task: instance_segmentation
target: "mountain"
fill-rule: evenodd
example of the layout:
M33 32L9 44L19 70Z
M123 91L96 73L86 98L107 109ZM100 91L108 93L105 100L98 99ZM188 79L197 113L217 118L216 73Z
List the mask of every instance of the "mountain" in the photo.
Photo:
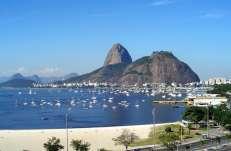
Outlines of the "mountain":
M0 77L0 83L3 82L7 81L8 79L9 81L9 77L5 76L1 76L3 77Z
M110 49L108 54L105 60L104 65L104 66L116 64L122 63L123 64L128 64L132 63L132 58L129 53L121 44L117 43L118 44L114 44L111 49Z
M196 73L192 71L192 69L185 63L181 61L170 52L166 51L156 51L150 56L144 57L140 59L139 59L128 66L123 73L122 77L120 79L119 83L128 84L134 84L136 83L141 84L146 82L149 83L170 83L174 82L183 84L187 83L200 81L200 80Z
M119 63L120 64L115 64L104 66L90 73L75 77L73 77L69 79L65 80L65 82L89 82L87 81L96 82L109 82L113 83L119 80L120 77L127 66L127 64Z
M6 82L1 83L0 86L1 87L5 87L18 88L22 88L33 87L33 83L35 83L35 81L24 79L12 79L14 80L10 80Z
M26 79L37 82L38 83L40 83L42 81L40 77L37 75L34 75L26 77Z
M10 79L10 80L21 79L26 79L22 74L18 73L14 74Z
M148 83L169 83L169 84L174 82L183 84L192 82L196 82L200 81L198 76L187 64L183 62L173 55L173 53L166 51L159 51L153 52L151 56L143 57L131 63L131 61L121 61L124 63L118 63L118 57L113 57L119 55L114 55L114 50L116 54L121 49L129 54L127 50L119 44L115 44L110 50L105 62L104 66L90 73L68 79L63 82L89 82L87 81L96 82L106 82L130 85Z
M20 88L33 87L33 83L35 83L37 82L29 79L28 79L19 73L18 73L14 75L10 78L11 79L5 82L1 83L0 82L0 87L5 87Z
M76 73L71 73L62 77L62 80L66 80L74 77L77 77L79 75Z

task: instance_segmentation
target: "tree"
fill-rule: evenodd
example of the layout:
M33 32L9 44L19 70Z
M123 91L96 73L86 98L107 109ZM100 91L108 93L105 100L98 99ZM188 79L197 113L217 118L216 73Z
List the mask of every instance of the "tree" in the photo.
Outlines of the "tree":
M172 131L168 131L171 129L167 128L165 129L165 133L164 131L161 135L160 133L159 139L162 143L162 144L168 148L170 150L176 150L177 144L176 145L177 140L180 140L180 138L178 134Z
M188 123L187 126L188 130L188 134L191 135L191 130L193 126L192 127L192 123Z
M51 137L53 138L49 138L47 142L43 145L46 150L47 151L59 151L65 148L64 147L64 146L60 144L60 139L55 138L57 137Z
M119 137L113 139L113 140L115 143L115 145L121 145L125 146L126 150L127 150L129 145L130 145L139 139L137 135L136 137L136 134L132 132L129 132L131 131L125 129Z
M81 146L82 142L81 140L72 140L71 143L72 148L76 151L79 151Z
M86 151L90 150L90 144L86 142L84 143L80 140L72 140L71 143L72 148L76 151Z
M193 107L190 107L186 108L186 110L183 115L183 119L188 121L193 122L196 124L197 124L201 121L203 120L207 120L207 110L206 108L191 106Z
M171 134L169 133L173 132L171 128L172 127L167 127L166 129L165 127L165 131L167 134Z
M82 144L79 151L89 151L90 149L90 144L87 142L86 142Z

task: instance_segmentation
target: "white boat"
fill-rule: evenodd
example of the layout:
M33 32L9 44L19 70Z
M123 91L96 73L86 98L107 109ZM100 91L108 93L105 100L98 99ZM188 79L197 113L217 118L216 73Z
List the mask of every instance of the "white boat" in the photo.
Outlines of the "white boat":
M28 93L30 95L32 95L32 90L30 89Z
M55 106L60 107L61 105L61 103L59 102L55 104Z
M138 108L141 106L138 104L136 104L135 107Z
M109 105L103 104L103 108L107 108L108 106Z
M112 108L114 111L117 107L116 106L112 106Z
M109 99L108 102L110 103L114 103L112 102L114 101Z

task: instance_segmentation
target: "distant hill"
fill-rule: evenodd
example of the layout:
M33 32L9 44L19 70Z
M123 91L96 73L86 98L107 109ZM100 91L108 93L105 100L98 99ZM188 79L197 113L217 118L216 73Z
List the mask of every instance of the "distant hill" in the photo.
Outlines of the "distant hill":
M26 77L25 77L21 74L19 73L17 73L13 75L12 76L10 79L11 80L19 79L17 80L21 79L26 79Z
M35 83L39 83L41 81L39 77L40 76L35 75L26 77L19 73L17 73L15 74L8 79L10 80L0 83L0 87L4 87L19 88L24 88L33 87L34 82Z
M32 75L34 76L30 76L26 77L26 79L37 82L37 83L41 83L42 80L41 79L38 75Z
M79 75L76 73L71 73L62 77L62 80L66 80L74 77L77 77Z
M120 44L116 44L110 49L105 61L104 66L90 73L79 76L74 77L64 81L67 82L85 82L89 81L94 82L109 82L114 83L131 85L135 84L152 83L173 83L173 82L185 84L185 83L196 82L200 81L198 75L185 63L181 61L170 52L166 51L157 51L153 52L151 56L143 57L131 63L131 58L129 52ZM125 57L121 54L126 54ZM126 59L120 59L122 58L128 58Z
M35 83L35 81L28 80L18 79L13 79L15 80L10 80L6 82L0 84L0 87L7 87L18 88L22 88L33 87L33 83Z
M33 84L36 83L50 83L58 81L62 81L70 78L78 76L78 74L76 73L71 73L67 75L58 77L39 77L38 75L26 76L21 75L23 74L17 73L12 76L7 78L3 81L1 81L0 86L1 87L11 87L16 88L29 87L33 87Z
M3 77L0 77L0 83L8 81L10 77L5 76L1 76Z

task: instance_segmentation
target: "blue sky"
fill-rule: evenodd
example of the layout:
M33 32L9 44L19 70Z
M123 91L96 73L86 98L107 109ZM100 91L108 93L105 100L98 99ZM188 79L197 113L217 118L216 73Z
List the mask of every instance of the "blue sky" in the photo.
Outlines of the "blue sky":
M0 49L1 53L0 58L0 76L10 75L16 72L21 72L25 74L30 74L34 73L42 75L62 75L70 72L85 73L89 72L101 66L109 49L113 44L118 42L124 45L130 52L134 60L144 56L149 55L156 50L168 50L173 52L176 56L190 65L199 75L203 79L220 76L231 77L231 46L230 42L231 36L231 0L1 0L0 5Z

